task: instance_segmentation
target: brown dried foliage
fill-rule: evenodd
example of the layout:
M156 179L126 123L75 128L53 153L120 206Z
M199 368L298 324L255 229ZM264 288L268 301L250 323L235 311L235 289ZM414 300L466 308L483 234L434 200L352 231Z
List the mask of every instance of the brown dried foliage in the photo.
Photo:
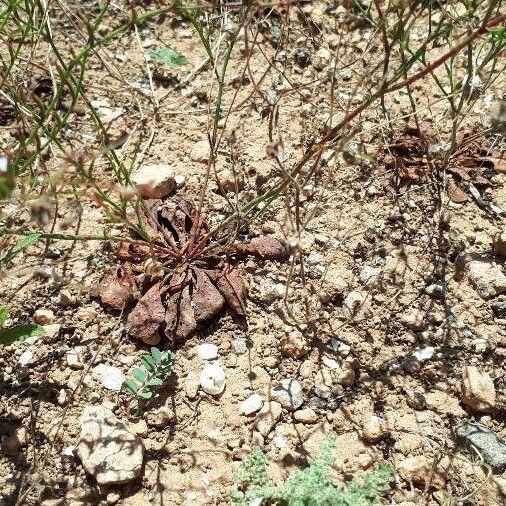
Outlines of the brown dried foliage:
M104 304L118 310L126 306L132 298L135 288L133 272L144 272L146 281L142 295L128 316L125 328L130 335L148 344L158 344L164 334L172 343L185 338L195 331L200 325L213 319L224 309L228 308L241 317L246 315L246 305L247 289L239 271L231 262L233 258L251 256L267 260L282 260L288 258L288 250L283 241L270 237L259 237L246 244L240 243L223 246L212 242L213 238L206 223L197 224L198 218L196 209L190 201L177 197L169 203L156 200L145 201L141 216L142 225L146 235L145 239L134 243L120 243L115 252L122 265L113 269L104 276L93 292ZM146 268L157 266L151 276Z

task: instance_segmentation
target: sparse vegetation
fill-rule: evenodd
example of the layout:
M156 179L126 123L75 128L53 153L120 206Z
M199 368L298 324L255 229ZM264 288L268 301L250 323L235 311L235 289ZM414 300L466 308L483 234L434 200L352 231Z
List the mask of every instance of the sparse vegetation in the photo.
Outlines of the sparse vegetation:
M390 467L384 466L366 476L361 484L353 480L343 488L338 488L333 484L330 471L330 467L334 461L333 452L335 445L335 438L329 438L322 448L319 456L309 462L309 466L305 469L293 472L282 485L276 486L270 482L267 472L267 463L264 455L259 448L254 448L251 454L242 463L235 479L236 487L232 490L230 495L233 503L238 506L249 506L257 500L261 504L274 504L282 506L362 506L380 504L379 495L387 490L393 474Z

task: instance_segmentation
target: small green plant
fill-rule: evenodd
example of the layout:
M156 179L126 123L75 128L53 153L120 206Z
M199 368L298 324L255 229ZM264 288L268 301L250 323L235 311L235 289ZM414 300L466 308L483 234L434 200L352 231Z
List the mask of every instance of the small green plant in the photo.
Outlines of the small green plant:
M141 357L143 367L140 367L132 369L132 378L125 381L124 386L129 393L142 400L148 400L152 398L156 389L163 385L167 377L171 374L175 358L175 354L169 351L161 352L157 347L151 347L151 353Z
M0 271L2 271L7 264L17 255L31 245L38 241L42 234L36 233L32 233L19 238L13 246L4 248L0 242Z
M262 499L261 505L272 504L283 506L362 506L379 504L378 494L385 491L389 488L389 482L393 474L389 466L380 467L377 471L366 476L362 484L358 484L353 480L344 488L339 489L333 485L329 467L334 461L333 452L336 442L335 437L330 437L323 446L320 455L311 461L306 469L294 472L285 483L279 486L272 485L267 475L267 466L265 456L259 448L255 448L250 455L242 463L236 478L236 484L229 496L236 506L248 506L256 500Z
M29 337L36 336L40 336L44 334L45 330L43 326L35 324L19 324L3 330L0 330L0 345L9 344L16 341L23 341ZM4 324L9 316L8 308L0 306L0 329Z
M185 56L169 48L161 48L153 50L149 53L152 61L160 62L172 68L177 68L182 66L186 64L187 60Z

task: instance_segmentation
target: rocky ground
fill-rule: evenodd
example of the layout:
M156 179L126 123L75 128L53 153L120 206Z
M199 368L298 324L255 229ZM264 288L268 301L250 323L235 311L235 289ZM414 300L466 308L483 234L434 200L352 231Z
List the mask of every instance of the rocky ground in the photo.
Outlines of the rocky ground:
M20 492L28 490L20 504L65 505L110 504L132 505L153 504L201 505L227 504L235 467L256 445L265 451L273 478L280 481L316 454L330 433L337 435L335 479L343 483L353 476L359 478L382 463L390 463L396 475L383 504L452 504L501 505L506 497L506 432L504 404L506 339L506 232L500 210L506 208L504 163L498 157L479 191L492 208L471 196L459 204L436 192L432 173L396 184L385 149L385 129L379 103L354 121L354 143L341 154L334 145L324 152L316 172L304 183L298 203L282 196L239 233L245 241L264 235L284 240L290 247L289 260L242 259L237 264L249 289L246 324L227 311L172 347L163 340L158 347L176 352L174 371L140 413L122 385L150 346L125 331L125 315L106 307L91 293L105 273L117 263L111 241L43 240L25 250L1 276L1 305L9 308L11 317L4 325L31 321L45 326L45 335L1 347L0 462L1 504L15 504ZM325 130L334 115L330 103L341 113L350 96L359 101L358 75L369 57L370 28L351 28L349 11L330 2L315 2L304 6L304 17L292 13L293 32L282 49L276 48L267 32L260 33L246 72L243 39L234 51L226 80L224 102L231 112L219 129L224 138L206 197L205 212L211 224L265 190L281 170L268 151L271 123L261 111L276 103L275 139L281 139L287 167L299 159L305 148ZM128 132L147 149L134 179L140 193L171 199L176 194L197 201L209 157L209 104L217 92L205 53L189 24L173 13L162 23L147 24L135 37L124 34L107 45L106 60L94 62L87 95L113 135ZM84 192L77 196L62 192L51 211L58 230L81 234L122 234L125 229L108 221L102 205ZM156 75L149 82L143 52L162 43L187 56L187 64L163 79ZM461 128L471 133L488 127L500 104L501 79L479 99ZM38 228L33 211L19 199L1 205L2 226ZM397 138L406 139L407 94L402 89L386 100ZM88 113L74 115L67 134L85 153L92 122ZM329 98L328 68L336 56L341 66L336 102ZM438 101L424 117L445 136L444 106ZM114 180L102 159L97 159L97 182L111 189ZM416 89L420 102L440 97L429 80ZM502 134L487 134L481 145L505 150ZM155 185L146 180L154 163L165 176ZM136 149L134 141L117 152L126 161ZM156 118L147 114L155 98L159 105ZM307 18L318 30L308 36ZM301 212L303 227L294 217ZM474 153L477 166L483 155ZM136 273L139 283L147 273Z

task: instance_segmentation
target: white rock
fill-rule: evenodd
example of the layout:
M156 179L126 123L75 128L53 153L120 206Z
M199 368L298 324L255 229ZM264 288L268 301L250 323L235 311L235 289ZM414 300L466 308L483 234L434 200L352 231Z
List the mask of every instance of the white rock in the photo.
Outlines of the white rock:
M92 377L100 382L106 389L114 391L120 391L123 383L126 380L122 371L116 367L104 364L99 364L93 368L92 373Z
M135 185L140 196L144 198L149 198L156 199L165 197L174 191L176 187L176 181L172 170L169 165L154 164L156 165L144 165L137 169L132 177L132 181Z
M275 387L271 389L271 395L273 399L277 401L283 406L291 410L295 410L301 406L304 400L302 387L298 381L294 379L284 379Z
M322 70L323 69L330 63L331 55L330 51L326 48L325 47L321 47L316 53L313 58L313 63L314 67L318 70Z
M205 163L208 162L211 156L211 151L208 139L204 139L195 143L191 150L190 154L190 158L192 161Z
M346 316L360 318L364 317L370 305L370 301L367 299L366 295L361 292L355 291L351 291L346 297L343 302L343 310Z
M270 402L266 402L257 416L255 420L255 426L259 433L263 435L263 436L267 436L270 432L281 416L282 410L282 406L278 402L272 401Z
M76 451L86 471L95 477L99 485L126 483L140 476L142 472L144 449L141 438L127 430L122 422L115 417L111 411L102 406L86 406L81 419L81 431Z
M272 304L275 300L284 298L286 288L285 284L280 283L272 283L269 282L261 284L259 292L259 297L261 301L267 304Z
M255 393L251 395L242 402L240 406L240 412L245 415L249 415L254 413L258 411L262 408L264 401L260 395Z
M248 350L246 339L238 338L232 341L232 347L234 351L237 355L241 355L246 353Z
M78 352L74 350L71 350L66 353L66 360L69 367L72 368L78 369L83 367L84 365Z
M338 369L340 368L340 364L336 360L332 358L327 355L323 355L322 357L322 361L325 366L331 369Z
M468 273L470 281L476 290L483 299L490 299L502 293L506 293L506 277L500 267L489 261L483 260L471 260L468 265Z
M273 437L273 440L272 440L275 446L280 449L284 448L287 446L287 442L285 438L284 437L280 435L277 435Z
M34 356L33 352L29 349L27 349L20 355L18 361L21 366L25 366L31 363Z
M414 356L419 362L431 359L434 353L435 349L435 348L431 346L427 346L427 347L422 348L413 352L412 356Z
M381 269L370 266L364 266L359 275L359 279L361 283L368 287L371 287L376 285L378 281L379 277L381 273Z
M225 387L225 373L221 366L217 364L207 364L203 369L200 376L200 384L203 391L211 395L218 395L222 393Z
M218 358L218 348L216 345L208 343L204 343L197 346L197 356L203 360L212 360Z
M63 448L62 453L62 455L73 457L76 449L76 447L75 445L71 445Z

